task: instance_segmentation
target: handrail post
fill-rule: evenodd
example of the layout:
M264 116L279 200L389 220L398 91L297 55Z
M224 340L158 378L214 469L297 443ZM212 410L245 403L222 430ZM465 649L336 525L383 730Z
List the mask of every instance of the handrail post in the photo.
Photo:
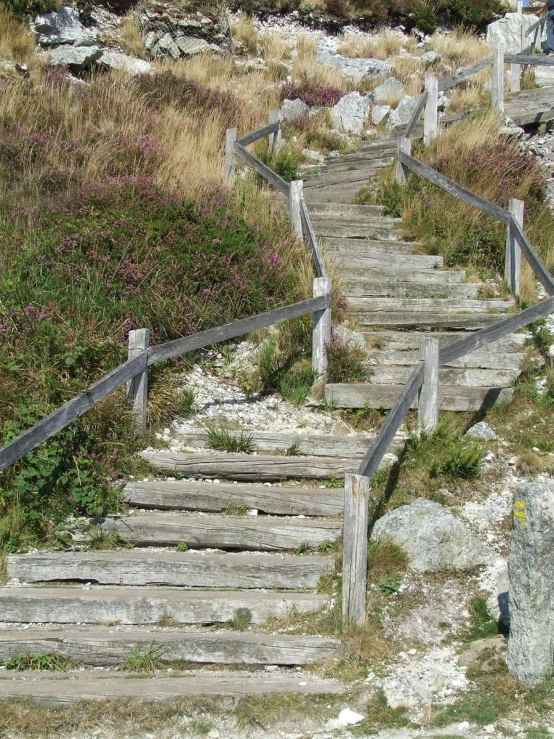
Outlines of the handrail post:
M400 161L400 154L403 153L410 155L411 153L411 141L409 138L401 137L398 140L397 149L398 151L396 169L396 182L401 185L406 183L409 173L409 168Z
M289 212L294 234L299 241L302 241L303 235L301 213L301 202L303 195L303 180L296 180L291 182L290 181L289 200Z
M513 295L518 297L520 290L521 260L521 250L510 222L508 226L506 243L505 262L505 279ZM513 198L509 200L509 212L512 218L523 228L524 210L524 201Z
M143 435L146 433L147 423L148 368L146 365L144 370L131 379L128 389L127 398L127 404L132 409L138 432ZM150 329L145 329L130 330L128 337L128 359L132 359L144 352L149 348L150 338Z
M418 405L418 430L430 433L434 431L438 423L439 417L439 357L440 347L438 338L431 336L422 336L420 340L420 358L424 365L424 372L423 383L419 392Z
M368 510L370 486L370 477L346 473L345 480L344 514L343 527L343 568L342 591L342 611L343 625L363 626L366 621L367 565L368 539Z
M512 63L510 70L510 92L519 92L521 89L521 81L523 66L516 63Z
M427 97L424 112L424 137L423 135L424 144L429 144L438 135L438 79L433 75L427 75L425 79L425 89L427 92Z
M500 44L493 49L493 61L491 87L492 97L492 105L496 107L500 113L504 113L504 53L503 46Z
M235 145L237 138L237 128L231 128L226 131L225 153L224 168L224 181L230 185L234 183L236 168L236 160Z
M269 153L271 157L275 156L278 152L281 147L282 143L282 135L281 128L280 126L278 132L274 134L270 134L269 139ZM280 109L275 109L270 111L269 116L269 123L274 123L281 122L282 116Z
M522 15L523 13L523 0L517 0L516 7L516 11L518 15Z
M327 347L331 341L331 308L330 306L323 310L314 312L313 317L312 352L312 368L316 377L314 385L318 387L324 386L326 380L328 360L327 353ZM331 280L327 277L321 277L313 279L313 298L327 295L331 297Z

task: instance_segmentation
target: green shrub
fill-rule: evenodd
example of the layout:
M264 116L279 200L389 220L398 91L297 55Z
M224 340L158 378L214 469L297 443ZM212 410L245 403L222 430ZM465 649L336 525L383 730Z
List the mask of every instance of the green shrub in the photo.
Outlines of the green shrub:
M52 652L47 652L38 654L28 653L17 655L5 661L4 665L7 670L27 671L28 670L51 671L67 671L70 665L70 660L63 656Z
M330 344L326 348L328 363L328 382L333 383L346 383L361 382L367 379L368 375L368 370L365 364L366 356L365 352L356 347L351 347L349 343L344 340L337 334L333 332Z
M430 34L434 33L437 28L438 24L437 18L434 10L432 6L422 1L421 3L417 3L414 12L414 19L416 27L424 33Z
M54 11L58 8L55 0L1 0L1 4L16 17L23 18L21 17L32 16L45 13L50 11Z
M207 430L207 438L209 447L215 450L222 451L229 453L251 453L254 451L253 436L242 432L238 435L230 432L226 429L213 427Z
M464 638L469 641L495 636L499 633L498 625L489 612L486 599L482 597L477 596L472 598L469 604L470 622L469 626L464 634Z
M412 466L423 465L428 469L430 477L444 477L452 480L459 479L472 479L480 473L485 452L483 445L477 440L462 434L458 424L453 424L443 419L432 434L423 433L413 438L407 453L407 463Z

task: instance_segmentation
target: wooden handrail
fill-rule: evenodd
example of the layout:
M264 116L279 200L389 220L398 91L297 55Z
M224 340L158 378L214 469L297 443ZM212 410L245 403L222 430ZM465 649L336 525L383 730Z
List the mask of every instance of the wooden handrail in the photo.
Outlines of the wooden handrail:
M318 242L309 214L306 204L303 197L300 202L300 213L303 230L311 247L314 265L317 277L327 277L324 261L320 250Z
M244 147L266 136L276 133L280 130L281 125L280 121L276 121L265 126L236 140L236 142Z
M287 197L289 196L290 188L289 184L269 167L258 158L245 149L241 144L235 142L235 151L243 160L263 177L280 192Z
M210 330L150 348L116 368L59 408L24 432L0 449L0 471L19 459L77 419L114 391L126 383L150 365L163 360L252 332L283 321L322 311L330 307L330 293L299 302Z

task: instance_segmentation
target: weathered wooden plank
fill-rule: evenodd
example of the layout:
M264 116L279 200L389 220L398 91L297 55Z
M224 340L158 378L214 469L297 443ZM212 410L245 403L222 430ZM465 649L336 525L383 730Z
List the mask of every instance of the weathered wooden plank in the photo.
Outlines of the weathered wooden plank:
M328 307L329 303L329 296L316 297L228 324L150 348L148 355L148 365L188 352L249 333L258 329L268 327L282 321L303 316Z
M126 362L105 376L68 402L21 434L0 450L0 470L5 468L84 414L111 393L143 370L146 366L147 357L146 352Z
M515 301L511 298L497 298L485 300L438 298L365 298L358 300L352 300L351 304L354 309L374 313L399 311L427 312L434 309L438 312L463 313L487 313L493 311L503 311L513 308Z
M327 349L331 342L331 314L330 307L323 311L314 312L313 318L312 339L312 369L314 373L315 381L315 385L325 383L327 375L328 358L327 353ZM313 293L314 297L326 295L331 296L331 283L328 277L321 277L313 279Z
M374 253L369 252L364 253L343 251L329 256L329 260L338 265L345 270L354 270L358 273L363 270L364 272L369 269L388 268L399 270L435 270L442 266L443 262L443 258L435 255L399 254L394 255Z
M295 180L289 183L289 215L292 227L292 231L294 235L299 242L302 242L303 238L303 232L301 212L301 205L303 189L303 180Z
M423 362L424 368L424 375L418 398L418 430L432 433L438 424L439 414L439 339L430 335L421 337L420 354L419 360Z
M547 67L554 66L554 61L551 57L538 55L510 54L505 54L504 59L505 63L509 63L533 66L543 66Z
M145 435L147 427L148 371L147 364L141 373L132 378L128 386L127 399L127 403L133 411L136 426L139 434ZM144 329L129 330L128 339L128 359L131 360L140 355L148 350L150 339L150 329Z
M520 370L524 357L524 352L494 351L495 345L493 344L445 364L443 368L450 367L468 369L519 370ZM403 366L412 367L419 359L419 354L417 350L402 350L389 349L382 351L378 351L371 354L373 360L377 363L373 368L375 372L381 367L386 365L393 366Z
M499 44L493 48L493 65L491 77L491 104L499 113L504 113L504 89L505 79L503 46Z
M441 349L440 363L444 364L467 354L508 335L530 324L539 318L544 317L554 312L554 296L548 299L499 321L459 341Z
M425 88L427 93L427 97L424 114L424 129L423 140L426 145L430 144L438 134L438 80L436 76L432 75L426 75L425 82Z
M439 91L444 91L453 87L454 87L473 76L479 72L493 65L493 58L491 57L476 63L459 71L450 77L439 80Z
M338 237L325 237L325 248L327 253L333 256L344 251L358 253L403 254L407 255L417 253L416 249L421 248L419 244L415 242L411 242L387 239L362 239ZM365 279L365 275L359 275L360 279Z
M362 153L350 159L344 159L343 157L327 160L323 168L317 168L312 173L308 173L306 184L310 186L317 182L322 182L326 180L330 180L334 182L349 182L351 177L352 181L361 177L366 179L384 167L389 166L392 162L394 158L394 152L392 151L376 159L370 155Z
M235 153L239 156L251 167L263 177L280 192L288 198L289 193L289 187L288 183L260 160L248 151L243 146L238 143L235 143Z
M441 287L445 287L456 284L460 285L465 277L465 273L461 271L442 270L432 267L421 270L410 268L399 268L396 264L396 255L394 260L389 260L390 266L386 273L379 269L366 269L358 276L360 284L372 283L380 279L389 283L404 283L408 282L425 283L432 287L434 292L440 292ZM348 285L350 280L356 280L356 275L344 274L343 279ZM395 242L390 242L393 247Z
M508 224L509 214L501 208L478 195L461 186L410 155L400 153L400 158L401 162L426 179L452 195L466 202L481 211L504 223Z
M374 218L380 216L384 216L384 207L380 205L366 205L335 203L331 203L325 204L315 203L309 206L309 211L312 216L318 216L323 215L341 217L349 217L353 216Z
M542 27L542 25L546 22L546 18L539 18L539 20L538 20L527 29L526 28L525 35L529 37L534 33L535 33L538 28Z
M420 336L426 332L416 331L409 332L401 331L364 331L363 334L371 345L380 349L386 349L398 352L419 350ZM499 340L494 345L485 345L478 350L482 352L521 352L529 336L526 332L517 334L511 334ZM458 331L442 331L433 333L439 338L442 347L460 341L461 336ZM417 355L411 364L415 364L418 360ZM442 364L450 364L443 361Z
M416 399L424 378L424 369L423 362L419 362L414 368L408 382L397 394L394 405L388 406L392 408L383 425L378 436L371 446L359 467L358 474L371 478L378 469L381 462L388 449L389 445L403 422L407 413ZM335 397L335 393L332 389L332 397Z
M123 624L154 624L168 617L174 618L178 623L199 624L224 623L238 616L251 617L252 624L261 623L271 615L281 618L287 616L293 608L302 613L317 610L330 604L329 596L310 593L301 593L212 590L205 591L167 588L153 588L109 587L95 586L88 588L62 588L54 587L42 588L8 587L0 588L0 621L14 623L57 623L68 624L85 623L102 624L117 621Z
M273 122L255 131L237 139L235 142L244 147L245 147L264 137L277 133L280 129L280 121Z
M518 243L520 248L533 270L536 277L550 296L554 295L554 280L549 271L532 246L522 227L516 218L511 217L510 226Z
M229 431L230 436L234 437L247 433L255 450L259 452L279 452L283 455L289 448L294 447L296 456L343 457L358 457L364 455L370 440L367 435L362 434L349 436L335 436L320 434L282 433L278 432L253 430L251 431ZM177 428L174 435L186 445L198 449L210 448L207 431L202 430ZM273 497L285 490L292 490L299 492L314 493L314 488L292 488L288 489L280 487L268 490L266 486L258 486L261 491L265 493L269 492ZM242 490L243 486L231 485L226 487L235 491ZM255 486L248 486L245 490L256 491ZM211 483L207 483L211 490L215 486ZM197 488L199 483L191 483Z
M373 408L392 408L398 400L404 389L404 385L339 384L327 384L326 389L326 397L328 401L334 403L337 407L362 408L366 405ZM440 386L440 409L446 411L459 411L478 410L490 407L496 403L509 401L513 396L513 388L449 386ZM413 401L411 408L417 408L417 401Z
M227 454L223 455L174 453L162 451L144 452L140 455L154 467L167 470L178 470L190 477L230 479L249 482L267 482L290 479L323 479L334 476L340 476L355 469L357 464L355 459L350 458L293 457L270 455Z
M229 128L226 132L224 163L224 180L228 185L232 185L234 181L236 173L236 161L235 146L237 135L237 128Z
M406 127L403 133L403 138L408 139L411 137L423 111L427 100L427 92L424 92L420 97L411 118Z
M341 526L340 522L322 521L311 519L286 519L275 517L195 516L169 512L145 512L128 516L110 516L102 520L101 530L108 533L116 532L123 542L129 542L139 546L175 546L182 543L195 548L207 548L276 551L284 551L297 548L302 544L314 548L325 541L334 540L340 536Z
M354 625L360 627L366 623L367 577L368 525L370 478L358 475L346 474L345 481L344 542L342 580L342 616L344 625Z
M345 690L344 686L336 680L322 678L312 675L293 676L277 674L269 676L265 674L239 675L235 673L222 673L190 672L187 677L173 677L131 678L123 673L103 673L82 671L78 673L64 673L60 676L55 676L50 673L39 673L34 675L32 681L27 677L0 676L0 700L23 699L49 707L63 707L79 701L97 701L129 699L151 701L180 700L188 696L241 696L253 694L259 695L280 693L317 694L342 694Z
M371 215L373 216L359 215L355 213L336 216L331 213L322 213L318 214L312 214L312 222L315 229L319 232L324 233L324 229L328 228L332 226L363 230L367 233L369 231L376 228L383 229L387 228L392 231L396 231L402 228L402 219L387 216Z
M378 297L376 296L403 298L426 297L440 299L444 298L471 299L477 298L480 286L476 283L448 283L407 281L402 281L398 279L388 279L388 275L384 275L381 281L377 279L372 280L362 279L357 283L354 275L344 280L343 294L349 298Z
M399 227L392 227L385 223L369 223L351 224L344 222L335 222L331 221L323 222L314 221L313 225L316 232L320 238L325 238L330 237L334 238L357 239L388 240L396 240L402 236L402 229Z
M444 328L464 330L476 330L497 323L500 315L493 313L470 313L448 312L442 313L408 311L404 312L398 311L385 313L373 312L365 312L352 306L357 322L362 326L388 326L405 329L433 329ZM348 303L353 303L355 299L350 299Z
M316 277L326 277L327 275L325 264L313 226L310 215L305 202L304 198L302 198L300 206L300 212L302 227L312 251L312 256Z
M125 500L132 505L143 508L175 510L193 510L211 512L222 512L230 506L245 507L276 515L336 516L342 514L343 504L343 492L339 489L272 487L261 485L253 485L219 484L202 481L196 482L152 480L127 484L124 490ZM354 458L361 458L366 451L371 440L365 438ZM400 437L392 442L396 449L404 440Z
M291 590L315 588L322 575L334 570L333 558L319 556L305 557L277 554L273 555L243 554L209 554L194 552L118 550L114 551L43 552L6 556L7 576L26 583L70 581L132 586L162 585L195 588L265 588Z
M441 367L439 374L441 385L486 387L511 386L520 373L520 369L506 368L493 369L485 368ZM409 376L410 366L388 366L373 366L370 380L371 384L382 385L390 384L399 385L405 382Z
M144 652L153 647L157 657L163 663L182 661L196 663L223 664L255 664L302 665L336 656L340 643L336 638L312 636L254 634L229 630L221 631L206 631L133 629L97 627L74 627L61 630L35 628L23 630L0 629L0 663L21 654L36 654L53 653L68 658L75 664L99 666L124 665L134 650Z

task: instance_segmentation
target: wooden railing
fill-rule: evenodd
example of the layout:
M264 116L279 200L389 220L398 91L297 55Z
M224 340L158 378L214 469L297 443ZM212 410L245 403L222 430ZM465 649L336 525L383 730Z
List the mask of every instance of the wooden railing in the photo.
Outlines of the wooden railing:
M244 147L266 136L270 136L270 153L276 153L281 143L281 126L279 111L271 113L270 124L237 140L236 129L227 130L224 175L227 182L233 182L235 171L235 156L239 156L278 190L289 198L291 219L294 231L300 240L305 233L312 250L315 273L312 298L222 326L155 346L149 347L150 329L137 329L129 333L128 360L0 449L0 472L80 417L121 386L129 383L127 402L133 410L138 430L144 434L147 423L148 368L151 364L235 338L283 321L313 314L312 365L317 384L324 383L327 369L327 348L331 339L331 286L303 197L301 181L288 183Z
M504 63L512 64L512 84L514 79L513 68L529 64L554 64L553 60L528 55L522 43L523 52L518 55L504 55L501 49L495 49L493 56L461 71L442 82L427 76L425 89L411 118L398 142L396 178L399 184L404 184L411 171L507 226L505 261L505 278L513 295L519 296L522 253L525 257L537 279L550 297L535 305L503 319L456 342L440 348L438 338L430 334L421 338L419 363L414 367L404 388L359 467L357 475L346 475L343 535L343 593L342 610L344 623L362 625L366 618L368 519L371 480L410 409L417 405L418 429L432 432L438 423L440 402L439 368L482 347L505 337L554 312L554 279L532 246L523 228L524 202L511 198L507 211L456 183L411 155L411 138L422 113L424 114L423 139L427 144L438 135L438 92L452 87L488 67L492 67L492 103L503 111Z
M287 182L257 157L246 149L247 146L269 135L269 154L271 158L277 154L282 144L281 129L281 111L275 110L270 112L270 124L252 133L237 139L237 128L227 129L225 154L224 175L225 180L229 185L234 182L236 174L236 158L239 157L289 200L289 212L295 235L301 242L304 238L310 247L316 277L327 277L325 266L318 242L303 195L303 184L302 180Z

